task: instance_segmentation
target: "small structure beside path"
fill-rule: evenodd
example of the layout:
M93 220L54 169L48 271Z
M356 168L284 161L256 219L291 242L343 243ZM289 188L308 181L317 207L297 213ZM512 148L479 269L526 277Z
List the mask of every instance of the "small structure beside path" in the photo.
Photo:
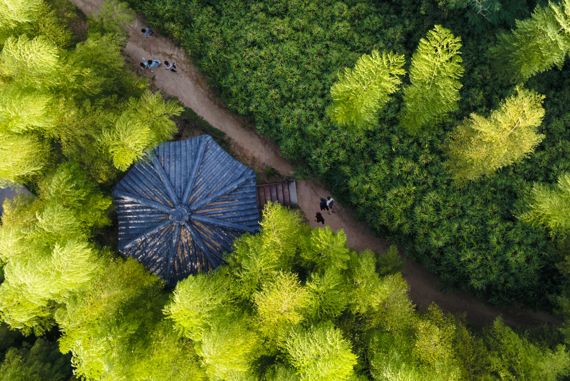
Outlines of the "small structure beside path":
M284 180L286 181L263 184L257 186L257 199L258 207L261 211L267 202L273 202L281 204L288 207L297 207L298 203L296 181L293 179Z
M135 164L114 188L113 196L118 218L118 249L123 255L135 258L149 270L162 278L171 286L188 275L211 270L224 263L224 255L232 250L234 240L244 233L256 233L259 229L259 211L257 207L256 176L253 171L230 156L208 134L191 139L164 143L149 153L148 157Z

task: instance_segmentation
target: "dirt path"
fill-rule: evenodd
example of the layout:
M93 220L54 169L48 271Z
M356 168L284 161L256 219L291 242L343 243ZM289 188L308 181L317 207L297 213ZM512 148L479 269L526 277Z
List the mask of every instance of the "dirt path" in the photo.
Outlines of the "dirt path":
M207 82L183 51L177 47L168 39L158 36L145 39L140 31L144 25L141 19L137 19L129 29L129 39L124 53L137 64L144 58L156 58L163 60L176 61L179 73L172 73L161 68L156 69L153 84L165 94L177 98L186 106L193 110L211 125L225 133L236 150L257 163L272 167L284 176L293 176L293 167L281 157L278 148L259 136L238 117L230 112L215 97ZM481 326L490 322L498 315L502 315L507 324L522 326L531 326L543 323L558 323L557 319L545 313L517 310L513 308L503 309L489 306L472 296L457 291L449 292L442 291L439 282L429 273L418 264L406 258L403 273L410 286L410 295L417 307L424 308L434 302L445 310L457 314L464 314L472 325ZM350 247L357 250L369 249L381 253L387 248L387 242L377 236L364 224L357 220L351 210L338 205L337 212L331 215L325 214L326 223L334 229L344 229ZM300 181L298 185L299 205L308 220L314 225L314 216L318 208L320 198L331 193L314 181ZM90 15L95 12L104 0L72 0L85 14Z

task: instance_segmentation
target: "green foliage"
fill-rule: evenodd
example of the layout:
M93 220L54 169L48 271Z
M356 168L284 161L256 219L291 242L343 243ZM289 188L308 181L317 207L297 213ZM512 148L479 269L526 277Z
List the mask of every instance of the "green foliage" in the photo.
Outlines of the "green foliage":
M566 99L570 98L570 80L566 69L545 73L528 82L527 87L547 97L544 104L547 114L539 131L546 136L532 156L479 181L457 185L445 164L449 159L445 145L448 133L470 114L489 115L512 91L512 85L503 83L513 73L501 74L489 54L490 47L497 45L496 35L519 19L527 18L536 1L502 0L416 0L389 1L283 0L248 2L233 0L203 1L127 0L154 26L172 37L185 49L216 88L229 108L252 121L260 133L278 144L283 155L296 163L297 169L308 177L318 177L380 235L388 235L407 243L406 254L422 263L449 287L458 287L494 303L519 303L541 308L551 308L551 302L543 295L559 293L561 276L556 264L560 257L546 231L517 220L513 215L531 182L552 182L559 173L570 171L570 133ZM412 56L419 41L434 25L443 25L462 39L461 56L465 66L458 111L449 113L439 127L420 134L409 134L407 129L397 127L405 107L399 94L395 93L368 129L335 127L327 113L331 100L331 89L343 68L353 68L359 57L374 50ZM426 108L439 98L437 85L424 93L428 101L419 105ZM442 92L457 94L458 80L445 79ZM267 276L264 271L252 272L251 276Z
M528 210L521 215L521 220L534 224L546 226L554 234L562 236L566 236L570 230L570 173L564 173L559 176L557 184L553 187L541 184L535 184L532 189L528 202Z
M374 380L421 380L425 379L436 380L456 380L469 379L469 375L464 374L461 363L457 360L456 345L454 339L455 331L461 328L451 319L444 316L437 308L432 306L426 315L417 321L416 325L411 326L409 330L393 336L382 332L377 332L372 336L369 346L369 355L371 359L371 372ZM477 362L482 361L478 357Z
M97 14L94 19L95 23L94 27L98 28L102 32L112 33L121 36L126 36L128 27L134 20L136 16L133 11L129 8L127 4L117 0L105 0L99 9Z
M350 295L345 289L347 281L345 274L337 268L330 267L321 272L313 272L306 285L311 301L311 307L310 311L312 318L317 321L322 320L334 319L339 317L346 309L350 301Z
M438 5L443 8L452 9L462 9L470 7L485 17L489 12L496 12L500 10L501 6L500 1L496 0L437 0Z
M32 39L22 34L19 38L10 37L6 40L0 54L0 77L4 80L16 80L20 86L27 86L37 88L45 88L53 84L57 78L57 74L59 62L59 50L57 46L41 35Z
M59 17L47 4L44 0L31 0L27 1L17 0L5 0L0 3L0 44L4 43L6 39L12 35L28 33L33 35L38 34L44 34L47 39L59 46L63 46L69 43L71 38L70 34L62 24Z
M381 326L390 331L403 329L413 322L413 306L407 295L407 285L400 273L381 278L376 271L376 262L374 253L366 251L358 255L354 255L350 264L351 279L353 289L349 304L351 312L366 319L368 326Z
M106 271L91 281L87 290L70 298L64 307L57 311L56 320L63 334L60 340L60 348L64 353L71 352L73 356L72 361L77 375L87 379L132 380L164 379L173 380L202 380L205 376L196 361L196 357L189 343L178 338L171 325L161 319L161 308L164 303L165 294L161 293L159 280L147 272L140 264L133 260L113 260L105 259Z
M184 336L192 339L197 352L204 364L208 375L213 379L229 379L251 375L254 370L252 365L255 359L260 353L260 341L256 333L252 329L254 324L249 317L240 312L238 308L232 308L227 290L228 280L222 278L221 271L210 275L201 275L189 278L180 284L175 291L172 303L167 306L165 313L175 322L177 329Z
M561 0L559 4L550 1L547 6L537 6L529 19L517 20L515 29L509 34L500 35L498 46L494 50L495 58L501 61L504 72L513 82L524 81L537 74L548 70L555 66L561 68L570 49L570 0Z
M0 147L0 183L5 182L23 182L41 173L48 162L50 153L49 146L32 134L25 135L19 135L0 131L0 138L3 143Z
M232 280L224 270L219 270L213 273L192 276L179 283L173 295L171 303L164 310L165 314L174 322L178 332L184 337L192 339L197 353L203 361L206 372L210 378L216 380L240 378L246 378L254 372L253 362L260 355L261 341L257 334L253 329L253 319L242 312L232 292Z
M208 322L213 320L215 315L222 314L222 312L228 304L233 301L233 295L229 292L231 287L231 281L224 272L219 271L212 274L200 274L190 277L183 282L181 282L175 290L172 298L172 302L165 310L165 314L172 319L183 336L190 338L195 341L200 341L206 328Z
M331 95L333 103L328 112L333 122L340 126L363 127L371 124L375 121L378 111L382 109L388 101L391 94L397 91L401 82L401 76L405 74L403 67L405 62L404 56L388 52L379 53L375 49L371 54L361 56L353 69L348 68L339 74L339 80L331 87Z
M431 306L425 319L421 319L415 328L416 332L416 337L412 352L419 361L429 366L439 374L448 374L449 379L455 379L459 378L459 374L458 364L454 364L453 342L452 341L456 328L454 322L450 319L445 317L441 311L436 307Z
M261 333L265 336L279 340L284 338L289 330L293 328L303 321L306 310L310 308L310 304L311 300L307 289L301 286L295 274L289 273L278 273L274 280L266 283L261 290L255 293L253 297L259 318L259 328Z
M261 341L257 334L251 329L251 323L247 317L227 317L213 320L209 325L201 341L197 346L196 351L203 361L209 379L216 380L239 379L254 379L253 375L256 369L254 365L256 360L261 354L260 349Z
M113 127L103 131L101 142L103 146L107 147L109 154L112 158L115 167L120 170L127 170L131 164L142 158L146 149L157 145L171 136L176 131L176 127L170 117L180 114L183 109L175 102L164 100L160 94L154 94L148 91L137 99L131 99L125 111L121 113Z
M85 191L69 182L76 175L67 173L32 188L39 190L38 201L19 200L8 208L0 233L0 255L7 266L31 266L44 282L18 285L20 295L0 293L4 301L41 301L39 308L33 305L2 311L11 318L22 312L27 330L41 331L57 323L62 334L61 349L72 354L78 377L89 379L132 380L273 379L361 379L354 370L382 379L468 379L472 373L483 379L496 379L498 373L525 379L533 360L549 378L566 373L567 353L561 349L550 351L519 337L497 340L473 338L461 324L438 312L416 313L407 296L407 287L400 274L379 276L375 254L363 253L360 257L343 246L346 238L342 233L312 232L298 217L275 205L266 211L261 234L240 239L226 266L192 284L193 276L182 282L170 303L160 281L133 261L114 260L90 243L92 229L106 225L108 200L98 191ZM338 130L325 119L327 96L337 71L355 62L359 55L372 49L404 51L408 37L434 23L431 1L394 3L361 1L353 3L303 1L243 2L232 0L205 3L197 0L170 3L142 0L136 5L157 10L164 26L186 42L235 109L254 117L261 131L279 140L287 156L307 161L352 202L357 203L375 228L414 236L411 253L426 258L438 253L431 263L443 274L501 300L528 298L527 291L537 290L541 297L551 286L535 287L552 272L546 239L540 231L513 221L508 211L525 179L540 181L549 176L545 163L564 170L564 163L550 152L538 152L534 162L494 180L460 189L453 187L442 165L443 130L419 139L395 129L397 106L389 103L378 124L387 127L354 132ZM73 158L100 182L110 182L117 174L105 136L112 136L120 118L134 117L136 127L124 127L125 136L153 120L131 108L146 88L125 71L117 36L92 35L71 50L44 35L58 50L57 78L2 73L1 94L16 94L14 104L34 96L46 102L47 115L39 106L28 119L12 113L0 127L2 132L35 137L54 153L54 159ZM465 108L484 109L505 96L484 83L491 77L486 66L471 73ZM301 295L307 295L307 308L285 309L284 317L303 316L299 321L274 318L291 294L277 285L289 285ZM93 250L97 271L81 276L76 265L86 258L79 252L77 262L65 256L83 245ZM558 112L548 127L555 133L546 135L555 150L564 153L564 120ZM269 338L261 327L275 323L289 333L283 345ZM146 147L140 143L125 150L131 159ZM46 33L35 27L25 34L30 41ZM466 45L466 51L474 62L481 48ZM45 279L55 280L54 294L45 287ZM11 274L0 287L17 283ZM43 266L58 270L49 279ZM418 23L418 13L430 18ZM485 353L496 354L491 362ZM91 261L79 267L89 269Z
M73 295L83 289L103 269L98 257L98 250L87 241L91 228L106 226L109 222L106 213L111 201L100 194L98 189L86 176L76 164L63 164L40 184L39 196L33 200L19 200L12 204L6 205L0 228L0 260L5 263L4 270L5 281L0 285L0 314L6 323L25 332L35 331L40 333L51 327L55 310Z
M9 349L5 356L4 360L0 365L0 381L42 381L46 380L55 381L68 381L71 376L71 369L68 362L68 358L61 355L58 350L56 344L51 343L39 337L32 345L25 343L19 348L14 347Z
M299 381L299 377L298 377L293 369L280 364L279 364L269 369L266 373L264 380L279 381Z
M45 5L43 0L33 0L27 1L15 0L7 1L0 2L0 28L2 36L12 32L17 27L23 24L26 24L38 20L41 15Z
M540 347L519 336L497 319L489 331L486 338L489 360L489 372L495 379L506 380L532 380L539 379L547 381L557 381L561 375L567 375L570 370L570 358L562 345L558 346L553 350Z
M52 97L48 94L30 91L15 87L4 89L0 101L0 124L4 130L19 134L33 131L46 132L52 132L56 123L56 119L49 109L53 101Z
M397 246L392 244L385 253L378 258L378 272L382 275L386 275L398 272L403 268L403 260L398 251Z
M464 71L460 54L461 38L454 36L451 31L437 24L433 30L429 31L426 37L421 39L418 47L412 58L412 62L410 70L410 85L404 89L404 106L401 118L401 125L413 132L439 121L447 114L458 109L460 96L459 91L462 86L461 81Z
M356 357L346 336L338 327L352 327L355 319L366 318L367 325L359 324L349 329L354 336L361 334L360 330L381 327L390 330L397 326L408 324L414 319L414 311L407 295L407 287L400 274L381 278L376 271L375 254L368 252L361 254L350 252L346 246L346 237L343 232L333 233L330 228L311 229L301 223L298 213L292 212L277 204L268 204L263 211L262 231L256 236L245 235L235 242L235 251L229 255L228 265L211 273L192 276L179 283L164 311L182 336L193 340L196 351L204 364L208 375L213 379L247 379L259 372L257 360L266 362L268 358L280 359L265 373L265 379L279 379L291 374L293 368L300 379L347 379L353 376ZM367 298L366 312L354 314L352 306L356 297ZM264 272L262 276L254 277L252 271ZM361 260L364 264L360 267L351 266ZM260 258L255 266L250 265L255 258ZM266 269L257 263L267 263Z
M351 345L343 336L340 330L330 325L325 324L306 330L295 331L289 336L285 345L286 351L291 363L295 368L301 380L320 380L325 381L340 380L338 381L347 380L354 376L353 367L356 365L357 359L356 355L351 351Z
M235 243L235 250L233 254L228 260L231 265L231 271L239 286L236 291L243 299L250 299L254 293L259 290L264 282L271 281L281 271L287 270L292 264L293 257L297 254L297 249L302 242L302 238L307 231L307 227L301 223L300 215L292 215L277 204L270 203L263 209L261 226L263 230L259 236L247 236ZM262 246L258 251L258 245Z
M47 176L43 181L39 183L39 197L44 200L48 206L64 208L73 211L75 217L80 223L79 225L87 229L107 227L110 223L107 212L111 204L110 197L101 193L99 187L93 181L77 164L69 162L61 164L58 168L51 176Z
M324 269L329 268L347 270L350 253L347 247L347 238L345 234L342 230L338 232L334 232L326 225L323 229L313 229L310 234L310 241L308 244L307 250L302 253L304 259L309 262L315 264L317 268Z
M164 311L182 337L190 339L209 379L322 380L337 380L360 379L356 374L356 369L369 370L374 380L469 380L514 379L509 375L518 375L518 379L527 379L544 366L551 366L548 375L558 376L565 374L570 356L562 346L553 351L516 334L498 322L493 329L482 336L471 334L463 324L432 305L426 313L417 313L407 295L408 288L400 273L382 276L376 271L376 255L370 252L356 253L350 251L348 261L324 261L323 266L309 260L318 251L323 257L339 258L333 253L341 251L339 243L324 247L315 230L322 230L327 237L335 239L330 229L301 229L296 240L287 240L289 247L283 246L276 252L267 246L267 235L277 231L287 231L298 224L298 214L271 203L264 212L263 229L259 235L240 237L236 243L236 251L230 254L228 265L210 273L191 276L179 283ZM288 264L275 271L273 276L253 281L257 287L247 287L249 295L244 294L235 267L241 264L232 257L243 257L244 241L248 251L263 256L267 250L278 255L279 251L288 252ZM539 369L529 369L531 361L540 361Z
M488 119L474 113L466 120L451 134L449 144L450 168L456 178L460 180L473 180L485 175L489 175L501 168L510 165L527 157L544 138L544 135L538 133L537 129L542 122L545 112L542 104L544 97L535 92L522 89L518 89L517 94L506 99L497 110L492 112Z
M121 52L122 46L120 38L113 34L90 34L86 40L77 44L73 50L66 51L65 62L65 71L61 73L60 84L57 89L58 93L63 94L74 103L66 105L72 111L79 112L86 109L90 115L83 116L84 118L98 116L98 112L115 120L118 116L129 104L130 97L141 95L145 87L141 80L135 77L133 73L127 70ZM78 106L79 110L75 110L73 106Z
M0 180L15 182L32 181L48 163L49 153L58 158L62 155L83 165L101 182L108 182L118 175L117 170L125 170L136 160L140 159L146 150L171 137L176 128L170 117L181 114L181 107L172 101L165 101L160 95L145 91L146 85L127 70L121 52L124 36L120 31L130 19L124 5L112 1L105 7L86 39L73 46L68 46L67 28L59 20L67 17L58 14L43 2L32 1L27 8L11 0L2 4L16 12L12 26L7 29L0 55L0 133L7 143L1 150ZM100 33L93 32L97 25ZM0 8L0 20L3 13Z
M370 340L368 355L371 359L371 373L375 380L504 380L531 380L538 379L555 380L567 374L570 358L567 351L560 345L554 351L544 346L540 346L517 334L498 320L480 336L471 335L463 325L444 315L436 307L431 306L427 314L421 317L411 330L396 336L391 336L383 332L376 332Z

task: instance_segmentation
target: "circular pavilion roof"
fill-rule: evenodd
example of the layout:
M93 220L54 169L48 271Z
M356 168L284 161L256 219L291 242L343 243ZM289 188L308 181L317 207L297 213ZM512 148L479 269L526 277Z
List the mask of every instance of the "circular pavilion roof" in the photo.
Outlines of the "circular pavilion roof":
M256 178L254 172L231 157L210 136L204 135L189 140L164 143L149 153L147 158L135 164L113 190L113 196L118 218L118 246L121 253L135 258L149 270L158 275L171 285L191 274L214 268L223 262L223 253L231 250L233 241L244 232L256 232L259 227L259 215L256 198Z

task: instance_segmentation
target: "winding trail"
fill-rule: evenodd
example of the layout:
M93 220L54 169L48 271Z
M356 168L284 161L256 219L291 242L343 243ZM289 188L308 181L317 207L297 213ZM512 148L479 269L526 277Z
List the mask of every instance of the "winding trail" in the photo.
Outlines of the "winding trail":
M128 59L137 65L144 58L155 58L177 62L178 73L172 73L161 67L155 70L153 85L166 95L178 98L184 105L192 109L212 126L225 133L233 149L261 166L272 167L284 176L293 176L293 166L281 157L278 147L261 137L241 119L226 109L208 86L205 78L182 50L166 38L156 35L145 40L140 31L144 24L142 18L137 18L129 28L129 39L124 51ZM502 315L505 322L510 325L522 327L530 327L546 323L559 324L558 319L546 313L517 309L513 307L501 308L487 305L480 300L463 292L453 291L443 291L437 279L420 265L404 256L405 264L402 272L410 287L410 295L414 303L422 310L434 302L447 311L459 315L464 315L469 323L474 326L483 326L493 321L497 316ZM327 224L335 230L344 229L350 247L356 250L368 249L380 253L386 250L388 243L374 234L365 224L357 220L352 210L337 204L336 213L324 216ZM321 197L331 193L315 181L298 181L299 207L314 227L314 218ZM70 0L87 15L94 15L104 0Z

